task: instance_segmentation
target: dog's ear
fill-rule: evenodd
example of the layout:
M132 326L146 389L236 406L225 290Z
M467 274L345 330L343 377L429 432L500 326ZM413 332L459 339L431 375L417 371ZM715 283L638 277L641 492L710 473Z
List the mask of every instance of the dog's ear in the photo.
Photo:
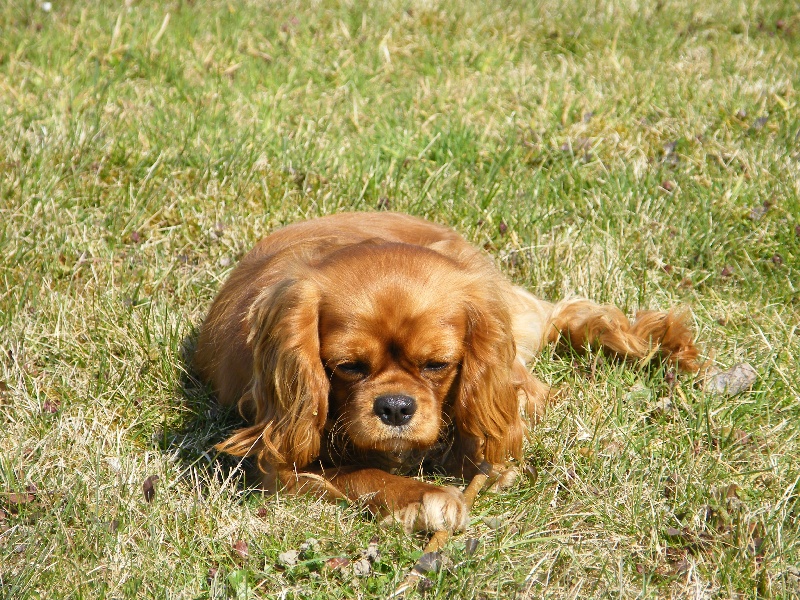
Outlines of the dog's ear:
M315 283L307 278L286 279L264 290L253 304L248 317L250 328L248 342L251 346L254 359L252 380L248 392L239 400L239 411L254 425L238 431L230 438L216 447L220 450L238 456L257 455L262 471L269 465L278 469L303 468L319 455L321 434L327 418L329 385L321 360L318 328L320 295Z
M520 458L522 451L522 435L523 429L518 400L518 379L513 372L515 351L510 315L506 303L496 296L490 285L484 282L477 286L481 290L467 301L466 311L468 323L464 357L462 362L457 402L454 408L455 422L460 434L466 438L472 438L481 446L484 460L494 463L503 463L510 457Z

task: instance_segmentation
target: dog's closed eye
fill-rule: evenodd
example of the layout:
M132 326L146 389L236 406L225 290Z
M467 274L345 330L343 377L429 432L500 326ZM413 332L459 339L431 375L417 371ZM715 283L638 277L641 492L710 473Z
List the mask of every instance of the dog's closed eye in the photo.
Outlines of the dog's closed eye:
M333 370L333 373L348 379L361 379L367 377L370 373L370 367L366 362L360 361L348 361L337 364Z
M431 360L424 363L421 367L421 371L429 373L433 373L442 372L448 369L452 364L448 362L444 361Z

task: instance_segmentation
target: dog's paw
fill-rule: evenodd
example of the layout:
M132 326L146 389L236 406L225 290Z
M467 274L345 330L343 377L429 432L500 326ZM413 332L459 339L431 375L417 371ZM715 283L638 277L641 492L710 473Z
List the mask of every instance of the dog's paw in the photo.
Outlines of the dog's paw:
M449 486L447 487L435 488L423 494L420 501L410 503L390 514L385 520L389 522L399 522L407 533L411 533L419 531L429 531L446 530L450 532L462 530L466 528L468 521L468 508L462 493L458 489Z

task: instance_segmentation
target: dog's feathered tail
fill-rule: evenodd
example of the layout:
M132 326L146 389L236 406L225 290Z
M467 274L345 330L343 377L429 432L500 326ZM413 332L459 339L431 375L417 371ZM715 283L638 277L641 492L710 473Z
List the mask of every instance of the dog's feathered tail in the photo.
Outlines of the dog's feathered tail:
M515 298L512 304L514 332L518 357L525 364L547 344L565 341L577 350L600 349L625 359L646 362L657 355L684 371L697 372L701 366L698 362L698 350L694 343L693 334L688 324L690 314L686 311L639 311L632 322L616 307L609 305L601 305L589 300L579 298L562 301L554 304L541 300L519 287L514 287Z

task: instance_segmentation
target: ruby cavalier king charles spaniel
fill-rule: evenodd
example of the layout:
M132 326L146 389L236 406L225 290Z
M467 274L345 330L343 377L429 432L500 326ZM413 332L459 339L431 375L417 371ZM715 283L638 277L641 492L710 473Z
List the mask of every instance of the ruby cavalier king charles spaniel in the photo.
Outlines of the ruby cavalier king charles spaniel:
M431 470L467 480L488 464L499 472L521 456L526 424L541 417L548 402L549 388L528 371L526 364L545 344L563 341L577 349L600 348L623 358L645 360L657 355L684 370L696 371L698 353L684 316L674 312L642 311L630 322L618 308L581 299L549 303L510 283L484 254L451 229L408 215L385 213L349 213L320 218L279 229L259 242L238 264L218 294L200 331L195 358L197 373L212 386L221 405L235 405L248 424L216 447L235 456L255 456L265 490L284 489L291 493L312 491L363 502L380 519L400 522L407 531L465 528L468 510L461 491L408 477Z

